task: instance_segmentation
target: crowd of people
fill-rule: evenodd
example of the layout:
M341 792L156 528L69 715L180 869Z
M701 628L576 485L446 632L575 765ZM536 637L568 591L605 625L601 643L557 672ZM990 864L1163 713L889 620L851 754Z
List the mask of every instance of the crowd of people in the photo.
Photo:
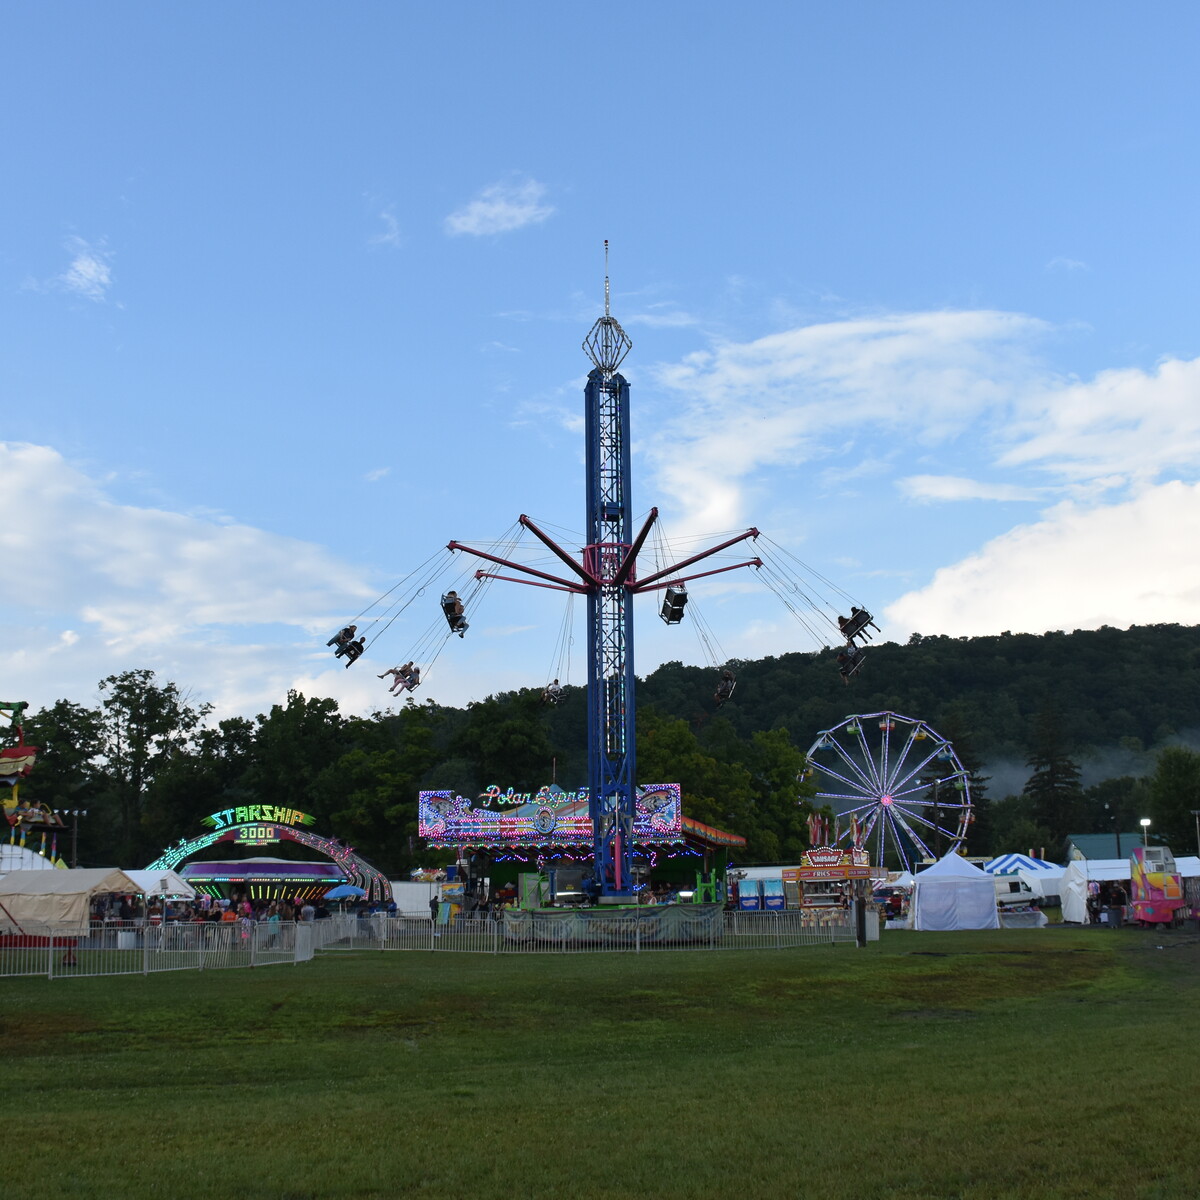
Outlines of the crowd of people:
M330 917L330 910L320 898L289 897L275 900L265 899L212 897L207 894L185 901L127 895L96 896L91 905L91 918L94 923L139 922L154 925L167 921L174 923L232 923L240 920L252 923L271 922L308 922Z

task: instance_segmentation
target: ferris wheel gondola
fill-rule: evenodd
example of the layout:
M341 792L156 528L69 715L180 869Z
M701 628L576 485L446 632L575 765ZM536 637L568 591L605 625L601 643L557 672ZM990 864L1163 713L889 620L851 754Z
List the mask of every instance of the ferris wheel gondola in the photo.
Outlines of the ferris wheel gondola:
M873 865L881 869L894 865L910 870L919 860L935 858L962 845L973 817L968 773L948 740L923 721L887 711L851 716L821 734L808 750L803 778L813 778L817 784L816 802L830 805L841 818L849 818L850 828L840 834L840 841L868 849Z

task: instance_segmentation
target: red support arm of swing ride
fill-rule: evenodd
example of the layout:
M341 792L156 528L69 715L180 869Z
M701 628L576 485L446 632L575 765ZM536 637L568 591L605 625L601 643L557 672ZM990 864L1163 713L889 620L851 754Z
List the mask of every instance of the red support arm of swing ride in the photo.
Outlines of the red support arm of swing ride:
M758 538L759 532L758 528L752 528L739 535L660 571L653 573L632 586L632 591L648 590L652 584L669 576L674 576L683 569L749 538Z
M662 590L671 586L714 575L747 567L761 568L762 562L759 558L750 560L711 570L681 577L675 577L646 585L639 584L631 586L631 590L635 592Z
M480 569L475 574L475 579L492 579L555 590L564 591L574 594L587 595L589 589L578 585L566 584L543 583L528 579L522 579L498 574Z
M478 550L452 540L448 545L447 549L462 551L487 561L543 579L568 590L577 590L577 585L571 581L560 578L513 561L502 558L483 551Z
M591 587L596 587L600 586L600 580L590 573L565 550L533 523L524 513L519 516L519 523L530 531L559 558L574 571Z

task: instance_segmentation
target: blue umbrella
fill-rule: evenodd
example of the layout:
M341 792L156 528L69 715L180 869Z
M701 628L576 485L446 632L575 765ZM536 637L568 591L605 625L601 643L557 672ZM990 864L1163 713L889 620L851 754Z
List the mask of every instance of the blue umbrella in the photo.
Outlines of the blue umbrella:
M325 894L325 899L339 899L351 897L363 897L367 894L365 890L345 883L334 888Z

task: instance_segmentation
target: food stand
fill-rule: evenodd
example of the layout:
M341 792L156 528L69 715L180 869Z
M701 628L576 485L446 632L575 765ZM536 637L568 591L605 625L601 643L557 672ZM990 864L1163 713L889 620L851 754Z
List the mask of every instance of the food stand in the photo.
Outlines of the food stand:
M862 882L871 877L868 852L861 848L850 847L818 846L804 853L799 866L782 868L787 907L813 912L848 908Z

